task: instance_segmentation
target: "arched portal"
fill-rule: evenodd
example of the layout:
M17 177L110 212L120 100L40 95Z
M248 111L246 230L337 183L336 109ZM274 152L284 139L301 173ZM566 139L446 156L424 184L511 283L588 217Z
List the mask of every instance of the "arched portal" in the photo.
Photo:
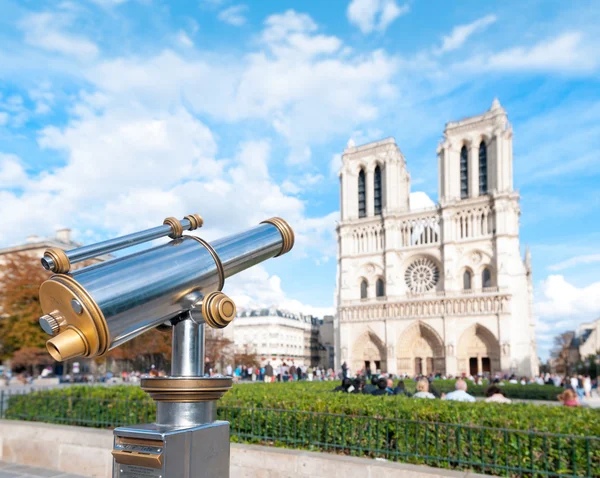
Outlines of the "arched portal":
M458 365L458 371L460 374L465 373L466 375L493 374L501 371L500 360L500 346L498 341L491 331L485 327L479 324L475 324L464 332L459 341L457 353Z
M387 371L386 354L386 350L383 342L373 331L365 331L356 341L352 349L352 357L351 370L353 374L369 367L374 374L379 369L382 373Z
M397 349L397 368L399 374L407 374L411 376L421 374L426 375L432 373L445 373L445 362L444 345L442 339L433 328L421 322L417 322L408 328L399 338Z

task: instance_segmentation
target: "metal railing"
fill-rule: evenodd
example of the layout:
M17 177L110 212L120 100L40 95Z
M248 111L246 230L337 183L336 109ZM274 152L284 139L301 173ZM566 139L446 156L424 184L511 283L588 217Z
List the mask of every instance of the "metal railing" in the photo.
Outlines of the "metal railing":
M494 475L528 477L600 477L600 438L596 437L550 433L532 430L522 430L455 423L446 423L391 417L348 415L324 412L220 406L218 410L218 419L230 421L232 441L276 446L390 460L450 469L470 470ZM53 397L48 394L17 395L0 392L0 418L105 428L152 422L155 418L155 404L150 400L126 400L78 397Z

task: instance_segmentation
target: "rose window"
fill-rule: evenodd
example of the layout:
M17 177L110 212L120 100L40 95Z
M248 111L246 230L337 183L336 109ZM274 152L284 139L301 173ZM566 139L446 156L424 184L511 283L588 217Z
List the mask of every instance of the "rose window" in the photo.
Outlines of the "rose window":
M439 278L439 270L435 263L431 259L425 258L419 258L410 264L407 269L405 275L405 281L410 291L414 293L423 293L432 290L437 285Z

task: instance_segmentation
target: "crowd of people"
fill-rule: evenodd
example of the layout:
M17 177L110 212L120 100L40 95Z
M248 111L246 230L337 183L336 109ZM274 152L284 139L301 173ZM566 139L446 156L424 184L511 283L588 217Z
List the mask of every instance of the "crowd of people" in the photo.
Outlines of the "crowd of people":
M225 368L226 375L234 377L235 381L245 380L256 381L268 383L273 382L289 382L305 380L310 381L318 381L337 380L337 376L332 368L316 367L301 365L296 366L293 362L290 366L284 362L279 366L273 367L269 361L265 366L257 367L252 365L248 366L239 365L234 369L230 364ZM212 375L212 368L207 372Z
M349 370L344 362L341 372L342 383L333 391L348 393L378 395L400 395L420 399L440 399L452 401L471 402L476 401L475 397L468 393L467 379L477 385L489 384L485 392L485 402L512 403L511 399L507 398L503 389L505 384L514 384L527 385L532 384L557 386L565 389L557 397L566 407L581 406L582 401L591 399L594 392L599 396L598 389L598 379L592 379L589 374L573 376L561 376L557 374L546 373L533 378L519 377L515 375L475 376L468 376L456 377L439 374L411 378L406 375L398 377L388 374L372 374L369 369L362 370L353 378L349 378ZM434 384L437 379L456 379L454 391L447 393L439 392ZM416 393L410 393L404 385L407 380L416 380Z

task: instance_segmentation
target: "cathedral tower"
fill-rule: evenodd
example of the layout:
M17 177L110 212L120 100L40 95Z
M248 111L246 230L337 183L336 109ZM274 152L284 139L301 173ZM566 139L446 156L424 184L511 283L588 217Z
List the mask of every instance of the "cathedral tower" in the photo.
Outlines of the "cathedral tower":
M519 235L519 194L512 189L512 130L505 111L496 99L490 110L481 115L447 123L438 151L439 181L439 206L424 210L409 210L410 178L404 157L392 138L360 146L349 144L344 152L341 173L341 219L338 229L338 262L336 334L336 358L338 367L345 360L354 372L366 367L401 374L437 373L457 375L510 372L528 375L538 372L531 304L531 269L520 256Z

